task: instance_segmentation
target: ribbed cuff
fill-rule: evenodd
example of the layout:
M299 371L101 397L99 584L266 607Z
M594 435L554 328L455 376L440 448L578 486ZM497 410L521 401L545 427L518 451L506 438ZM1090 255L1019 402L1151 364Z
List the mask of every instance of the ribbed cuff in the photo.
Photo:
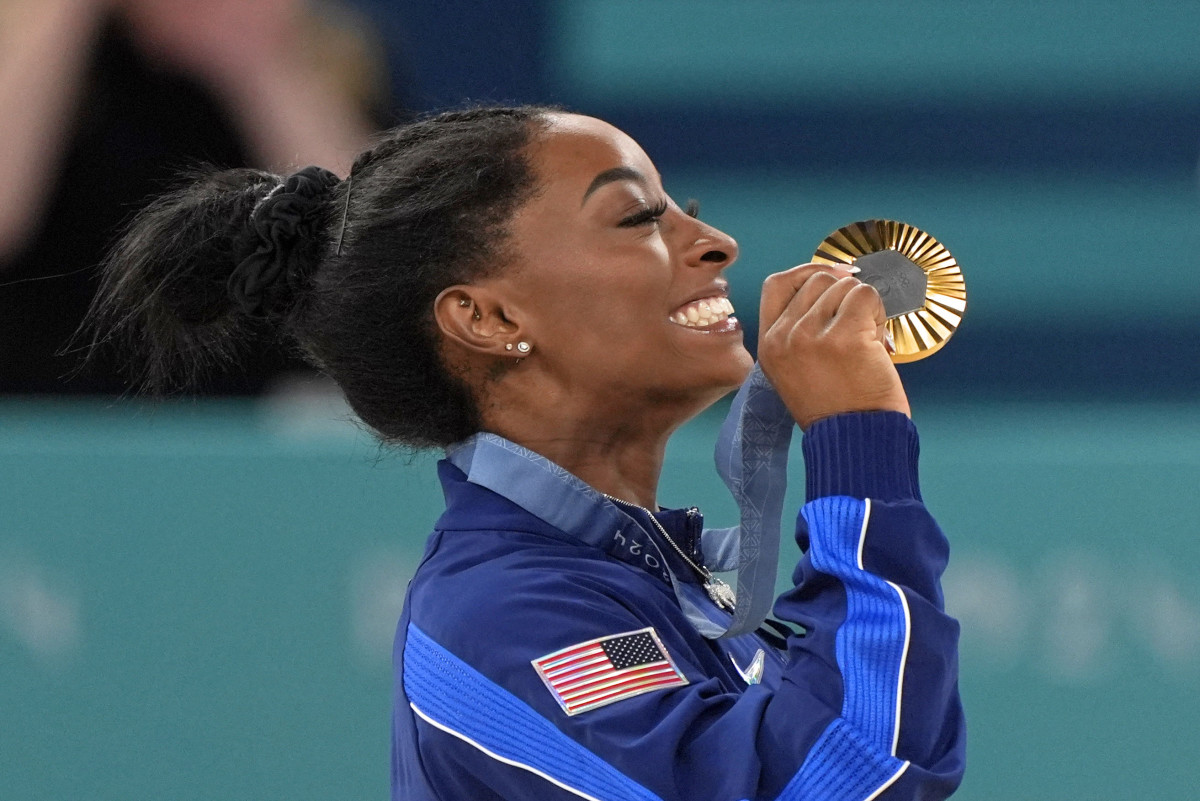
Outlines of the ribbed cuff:
M808 501L827 496L847 496L885 501L920 500L918 473L919 442L915 426L906 415L897 412L844 413L817 421L808 428L803 437L802 446L806 469L806 497Z

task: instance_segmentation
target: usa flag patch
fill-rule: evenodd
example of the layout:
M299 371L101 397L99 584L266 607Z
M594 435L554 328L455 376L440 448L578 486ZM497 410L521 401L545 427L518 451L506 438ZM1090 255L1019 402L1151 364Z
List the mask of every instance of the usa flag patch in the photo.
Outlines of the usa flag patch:
M533 666L567 715L573 715L652 691L688 684L688 680L679 671L652 627L600 638L573 645L532 661Z

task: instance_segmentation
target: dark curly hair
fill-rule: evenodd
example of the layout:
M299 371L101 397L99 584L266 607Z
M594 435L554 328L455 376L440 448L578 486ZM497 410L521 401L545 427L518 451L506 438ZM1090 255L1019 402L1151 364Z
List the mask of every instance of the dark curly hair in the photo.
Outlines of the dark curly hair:
M190 176L178 189L154 201L138 215L105 263L101 285L83 330L92 350L111 345L123 352L138 385L155 394L185 390L218 367L234 363L256 336L275 335L294 341L305 358L339 385L352 409L386 441L417 448L448 445L479 430L479 411L465 383L448 371L440 353L433 317L433 300L445 287L483 277L505 263L508 220L536 188L527 147L557 109L526 106L480 108L442 113L390 131L357 158L346 181L313 167L286 179L263 171L241 169Z

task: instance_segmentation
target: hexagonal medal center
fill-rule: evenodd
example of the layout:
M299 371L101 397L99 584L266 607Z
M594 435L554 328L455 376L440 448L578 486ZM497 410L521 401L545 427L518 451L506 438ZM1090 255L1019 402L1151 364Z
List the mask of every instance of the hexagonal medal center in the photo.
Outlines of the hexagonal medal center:
M877 289L883 302L888 319L922 309L925 304L928 285L928 275L915 263L895 250L887 249L858 257L854 263L861 271L856 277Z

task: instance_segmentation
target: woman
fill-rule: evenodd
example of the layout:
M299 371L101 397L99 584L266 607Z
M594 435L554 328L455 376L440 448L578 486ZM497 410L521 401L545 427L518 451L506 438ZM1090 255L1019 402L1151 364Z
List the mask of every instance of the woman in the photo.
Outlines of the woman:
M671 431L743 382L752 366L729 302L724 274L737 256L736 242L670 201L649 158L627 135L594 118L528 107L451 112L395 131L357 160L346 182L313 167L285 179L249 171L211 176L151 206L112 257L94 316L101 330L136 350L145 384L165 389L226 358L260 325L285 334L342 387L353 409L389 443L449 449L439 469L448 502L413 581L396 640L393 793L396 799L607 799L942 798L954 791L963 770L964 728L957 690L956 623L944 614L938 582L947 544L919 500L915 438L905 394L883 343L883 311L877 293L845 271L809 264L770 277L763 286L759 351L762 369L804 434L808 497L796 533L805 554L774 611L789 627L785 640L766 629L719 639L684 608L728 625L732 602L707 572L697 510L653 510L665 445Z

